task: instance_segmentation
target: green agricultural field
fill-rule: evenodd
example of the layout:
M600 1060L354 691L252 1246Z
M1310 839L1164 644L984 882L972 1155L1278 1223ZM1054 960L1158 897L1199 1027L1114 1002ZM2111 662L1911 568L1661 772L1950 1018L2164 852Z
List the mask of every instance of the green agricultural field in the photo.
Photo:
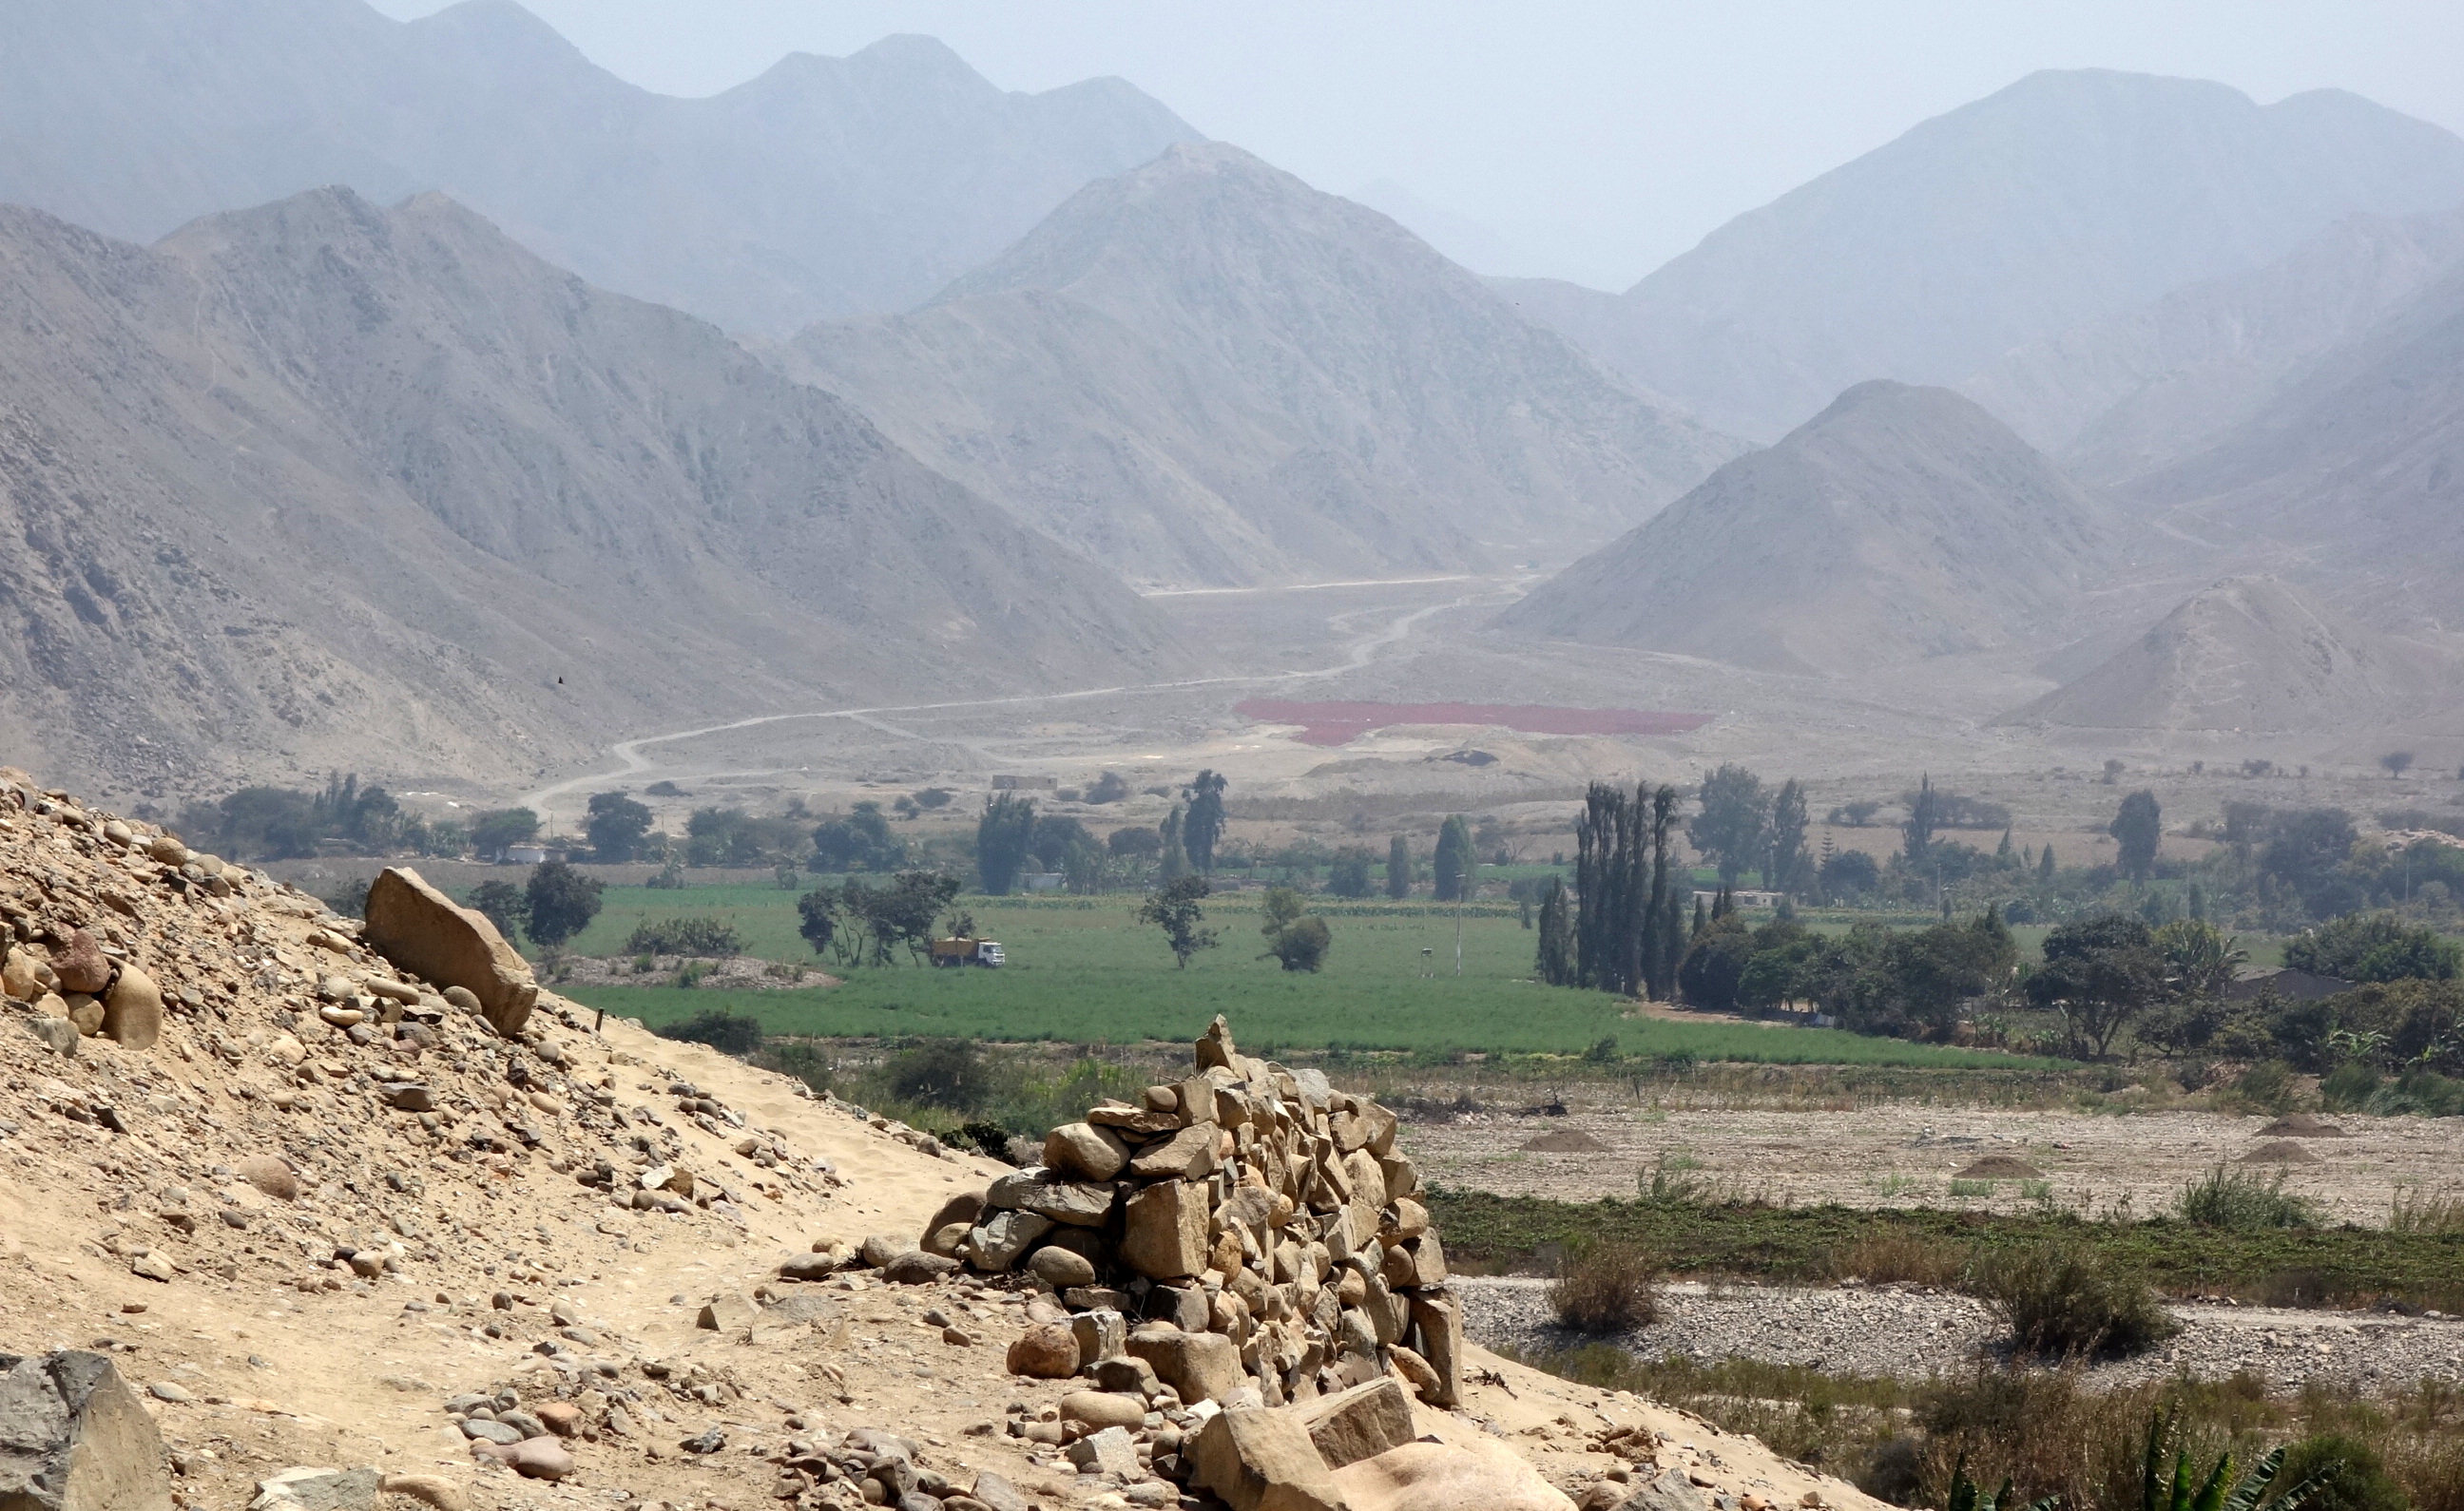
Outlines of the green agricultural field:
M1334 944L1322 974L1289 974L1261 955L1256 893L1211 905L1208 921L1223 941L1177 971L1157 931L1133 922L1133 897L962 900L984 934L1001 940L1011 963L1002 970L935 970L913 965L849 971L839 987L769 992L656 986L576 987L569 994L589 1005L660 1025L715 1008L754 1015L772 1033L826 1036L960 1036L990 1040L1124 1042L1191 1039L1217 1012L1229 1016L1243 1045L1298 1049L1359 1048L1577 1053L1611 1038L1623 1053L1759 1062L2015 1067L2053 1062L1783 1026L1677 1022L1624 1017L1626 1004L1601 994L1544 987L1529 979L1534 940L1510 909L1466 909L1462 924L1462 974L1455 974L1457 927L1451 910L1424 904L1327 904ZM734 923L753 954L772 959L816 961L796 931L795 893L747 887L661 890L608 888L603 912L574 947L586 955L621 955L627 936L643 918L709 915Z

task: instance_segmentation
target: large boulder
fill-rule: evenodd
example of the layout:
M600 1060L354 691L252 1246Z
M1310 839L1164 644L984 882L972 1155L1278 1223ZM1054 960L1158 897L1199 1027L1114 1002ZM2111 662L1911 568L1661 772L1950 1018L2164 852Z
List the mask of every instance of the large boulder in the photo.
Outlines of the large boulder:
M1412 1441L1331 1472L1331 1478L1353 1511L1573 1511L1573 1502L1543 1478L1531 1465L1505 1446L1468 1448L1439 1442Z
M1289 1409L1233 1408L1214 1414L1199 1432L1193 1452L1192 1486L1212 1492L1236 1511L1347 1511L1344 1497L1313 1444L1302 1414Z
M1043 1166L1065 1177L1105 1182L1113 1179L1130 1161L1129 1144L1111 1129L1082 1122L1054 1127L1047 1134L1043 1152Z
M66 1349L40 1356L0 1355L0 1505L31 1511L171 1511L173 1503L165 1450L153 1419L105 1355Z
M1225 1400L1246 1381L1238 1345L1221 1333L1194 1331L1150 1323L1131 1332L1125 1345L1129 1355L1148 1363L1161 1381L1174 1387L1185 1403Z
M539 990L530 968L483 913L458 906L410 868L389 867L381 872L369 889L362 939L396 966L439 985L463 987L478 1000L483 1017L502 1035L519 1033L535 1005Z
M165 1003L159 988L149 974L132 963L122 967L104 997L100 1033L129 1050L150 1049L159 1040L165 1017Z
M1171 1280L1199 1275L1209 1263L1209 1212L1206 1187L1179 1181L1163 1181L1141 1190L1126 1203L1126 1221L1120 1243L1120 1258L1137 1272L1151 1280Z
M1415 1436L1411 1404L1398 1382L1389 1376L1300 1406L1307 1433L1329 1469L1339 1469L1412 1441Z

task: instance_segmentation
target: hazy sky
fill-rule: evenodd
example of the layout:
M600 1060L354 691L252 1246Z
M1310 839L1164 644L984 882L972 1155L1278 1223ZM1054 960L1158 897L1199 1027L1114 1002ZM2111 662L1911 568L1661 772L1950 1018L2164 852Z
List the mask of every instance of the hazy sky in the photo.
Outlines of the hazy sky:
M523 0L604 67L653 91L710 95L752 77L793 50L841 56L892 32L937 35L1001 87L1035 91L1103 74L1129 78L1207 134L1243 146L1331 191L1349 193L1381 178L1489 229L1513 249L1519 265L1477 271L1543 274L1620 289L1727 219L1938 114L2041 68L2103 67L2220 79L2268 102L2302 89L2338 86L2464 133L2464 5L2449 0L2278 4L2266 0L1723 0L1719 3L1463 3L1459 0L1243 0L1237 4L1100 0ZM405 19L445 9L440 0L375 0L379 10Z

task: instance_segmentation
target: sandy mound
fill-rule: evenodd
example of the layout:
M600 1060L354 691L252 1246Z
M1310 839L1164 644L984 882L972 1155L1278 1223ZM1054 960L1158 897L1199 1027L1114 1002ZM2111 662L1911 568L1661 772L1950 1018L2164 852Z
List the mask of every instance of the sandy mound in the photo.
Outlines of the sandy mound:
M1966 1180L2028 1179L2042 1179L2043 1172L2025 1161L2010 1155L1991 1155L1976 1161L1953 1173L1953 1178Z
M2299 1164L2320 1162L2320 1158L2298 1143L2287 1140L2275 1140L2256 1147L2241 1157L2244 1163Z
M1606 1152L1610 1147L1594 1136L1577 1129L1559 1129L1537 1135L1518 1147L1528 1152Z
M2260 1137L2276 1136L2290 1138L2339 1138L2349 1136L2341 1127L2324 1122L2309 1114L2303 1113L2279 1118L2257 1130Z

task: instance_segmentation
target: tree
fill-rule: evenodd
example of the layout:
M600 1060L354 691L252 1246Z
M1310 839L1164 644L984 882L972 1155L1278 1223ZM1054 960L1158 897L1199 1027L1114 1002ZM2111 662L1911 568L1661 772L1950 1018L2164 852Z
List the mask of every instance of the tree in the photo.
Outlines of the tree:
M810 946L817 955L828 953L833 943L838 926L837 897L826 888L816 888L798 897L799 933Z
M1190 863L1200 874L1211 875L1215 865L1215 850L1223 831L1226 818L1222 796L1228 784L1225 777L1209 770L1201 770L1184 792L1188 799L1181 836L1182 845Z
M2350 914L2287 941L2283 950L2283 963L2294 970L2363 983L2381 983L2408 979L2454 980L2464 951L2431 928L2408 925L2394 913Z
M1672 884L1669 846L1678 799L1674 787L1638 787L1631 797L1608 783L1592 783L1577 823L1577 854L1573 927L1576 979L1582 984L1621 995L1667 996L1675 988L1678 965L1683 952L1682 896L1688 888Z
M1469 895L1475 862L1469 824L1463 815L1454 815L1444 821L1438 839L1433 868L1434 893L1439 902L1462 901Z
M1410 897L1414 883L1412 855L1406 838L1398 834L1391 838L1387 866L1386 888L1390 899L1400 901Z
M630 862L652 822L651 810L618 791L594 794L588 800L585 833L596 860L607 865Z
M1686 825L1686 837L1697 851L1714 860L1723 887L1733 887L1746 867L1765 864L1769 853L1771 803L1757 776L1740 764L1725 763L1704 777L1699 794L1700 811Z
M1371 891L1371 854L1367 849L1354 846L1338 851L1329 869L1328 890L1331 895L1349 899L1367 898Z
M907 862L907 844L891 833L889 821L877 800L858 800L847 815L827 818L811 831L814 852L810 863L816 871L830 872L869 871L894 872Z
M1104 805L1123 800L1130 793L1129 785L1116 770L1105 770L1085 793L1084 800L1090 805Z
M1811 878L1805 838L1808 825L1808 812L1801 782L1790 777L1772 800L1769 826L1770 859L1765 867L1765 886L1787 894L1802 890Z
M525 890L527 930L535 942L550 947L560 946L582 931L601 909L603 884L561 862L545 862L533 869Z
M1907 864L1912 867L1925 861L1940 821L1939 802L1930 782L1929 774L1921 775L1921 784L1915 799L1909 803L1909 818L1903 823L1903 854Z
M1577 985L1575 952L1571 901L1562 879L1552 878L1540 905L1535 974L1543 983L1554 986Z
M469 896L469 906L486 916L508 942L518 944L522 936L521 923L527 911L527 901L521 889L509 881L492 879L478 885Z
M536 836L540 826L539 817L526 807L483 812L471 820L470 836L473 850L483 858L500 855L507 847L528 842Z
M2414 762L2414 755L2407 750L2388 753L2381 756L2379 762L2388 773L2390 779L2400 778Z
M2125 796L2107 832L2119 842L2118 865L2121 871L2137 883L2144 885L2154 863L2161 841L2161 809L2152 792L2144 789Z
M1185 845L1185 815L1182 807L1177 803L1158 825L1158 878L1169 884L1189 876L1192 868Z
M2196 915L2168 922L2154 931L2153 942L2166 963L2167 987L2174 996L2192 998L2211 998L2220 995L2248 956L2234 939Z
M2292 888L2316 916L2335 910L2337 872L2350 855L2359 835L2349 815L2339 808L2320 808L2275 815L2268 824L2269 838L2259 855L2259 870Z
M1262 932L1271 936L1299 919L1306 912L1306 906L1300 893L1290 887L1270 887L1265 894L1262 903Z
M1012 891L1027 859L1036 820L1033 800L1005 792L988 799L979 823L977 842L978 863L985 893L1003 896Z
M1881 870L1871 856L1857 850L1837 850L1823 861L1818 871L1821 890L1825 896L1835 898L1871 894L1880 886Z
M2056 879L2057 867L2056 855L2049 842L2040 853L2037 869L2037 878L2040 884L2050 884Z
M1271 938L1267 954L1278 960L1285 971L1315 973L1321 969L1331 947L1331 931L1323 918L1311 915L1303 917Z
M2028 981L2028 996L2039 1006L2059 1009L2075 1043L2084 1043L2098 1059L2106 1055L2114 1039L2145 1008L2165 996L2167 985L2166 960L2157 949L2151 931L2143 920L2119 913L2055 927L2043 945L2045 963Z
M1163 839L1157 829L1141 825L1115 829L1108 836L1106 847L1115 859L1147 859L1160 856Z
M1178 967L1184 970L1190 958L1200 950L1216 947L1220 942L1216 931L1205 929L1202 903L1211 893L1211 885L1203 876L1185 876L1171 882L1148 896L1135 916L1137 922L1154 925L1162 930Z

